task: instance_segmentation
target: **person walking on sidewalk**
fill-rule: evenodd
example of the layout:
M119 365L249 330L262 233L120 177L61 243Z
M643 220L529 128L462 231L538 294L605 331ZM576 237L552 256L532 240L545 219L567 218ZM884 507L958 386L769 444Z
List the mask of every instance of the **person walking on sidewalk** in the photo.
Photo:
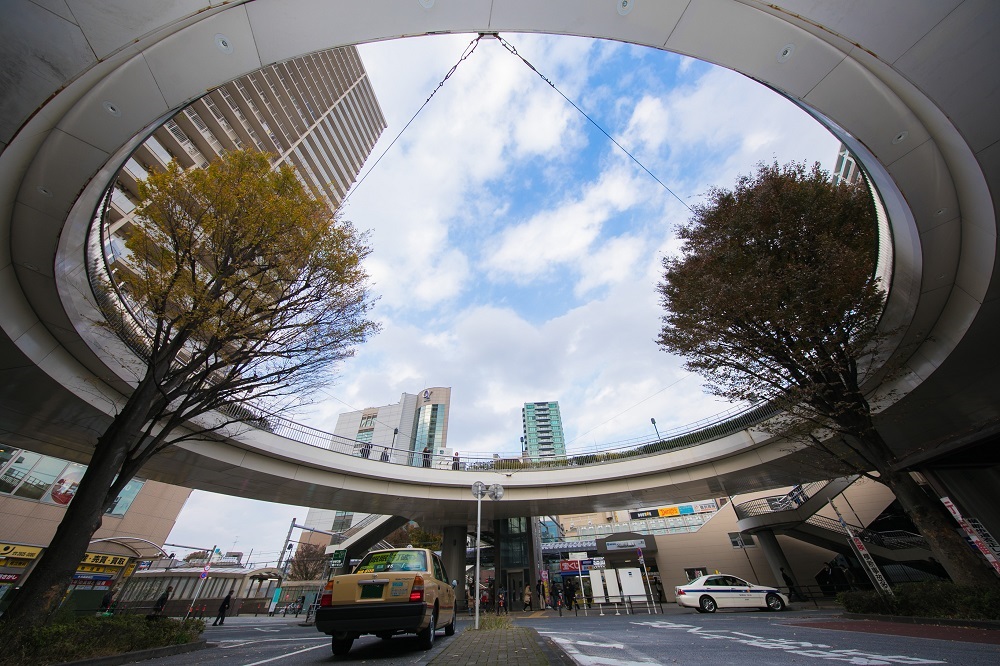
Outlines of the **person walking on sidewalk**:
M216 626L223 625L226 614L230 607L232 595L233 595L235 589L231 589L220 605L217 617L212 626Z
M523 611L531 611L531 589L530 584L526 584L523 593Z

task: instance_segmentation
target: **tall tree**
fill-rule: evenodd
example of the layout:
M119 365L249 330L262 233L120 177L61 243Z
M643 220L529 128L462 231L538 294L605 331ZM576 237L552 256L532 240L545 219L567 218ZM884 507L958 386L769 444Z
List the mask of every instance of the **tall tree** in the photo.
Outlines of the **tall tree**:
M204 169L184 171L174 163L139 185L141 203L125 244L131 256L113 266L115 278L103 285L108 323L137 352L141 360L122 360L122 367L136 368L134 387L96 444L88 469L48 548L1 621L10 628L43 624L58 605L105 512L128 481L155 455L179 441L234 435L252 425L267 428L267 415L331 380L336 363L353 355L355 347L377 331L377 325L366 318L373 303L361 263L370 252L366 236L335 216L317 196L305 188L288 166L273 168L265 154L233 151Z
M998 581L957 533L942 504L924 492L908 472L895 469L896 456L874 426L870 404L862 388L864 372L887 333L878 328L885 301L885 289L876 276L877 230L871 195L864 184L836 186L819 166L759 164L755 174L739 178L733 190L712 188L705 204L694 208L692 220L678 232L683 242L681 256L663 259L663 281L657 286L665 313L658 346L686 358L686 368L705 377L712 393L739 401L772 400L795 419L778 426L787 434L802 435L808 445L836 459L837 463L861 473L876 472L872 476L889 487L955 583L972 584Z
M288 580L292 581L303 580L319 580L326 572L326 567L330 557L325 554L325 548L315 544L303 543L298 546L295 554L291 560L288 576Z

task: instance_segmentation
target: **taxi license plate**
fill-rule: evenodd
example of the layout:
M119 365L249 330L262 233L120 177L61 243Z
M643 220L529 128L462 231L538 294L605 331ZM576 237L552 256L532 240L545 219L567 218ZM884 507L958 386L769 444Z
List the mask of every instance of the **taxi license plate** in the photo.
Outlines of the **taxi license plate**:
M362 599L381 599L384 585L382 584L368 584L362 586L360 597Z

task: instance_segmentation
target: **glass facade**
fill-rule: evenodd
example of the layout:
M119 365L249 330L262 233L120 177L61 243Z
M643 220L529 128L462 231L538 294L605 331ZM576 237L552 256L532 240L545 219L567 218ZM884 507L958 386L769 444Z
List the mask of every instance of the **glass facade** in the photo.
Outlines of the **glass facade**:
M87 468L83 465L52 457L0 445L0 493L25 499L63 506L71 502ZM106 513L113 516L123 516L127 511L143 486L143 480L132 479L120 493Z
M414 446L413 450L414 454L412 464L419 466L424 462L421 454L425 447L435 452L436 446L445 441L446 411L446 404L432 404L422 406L417 410L415 428Z

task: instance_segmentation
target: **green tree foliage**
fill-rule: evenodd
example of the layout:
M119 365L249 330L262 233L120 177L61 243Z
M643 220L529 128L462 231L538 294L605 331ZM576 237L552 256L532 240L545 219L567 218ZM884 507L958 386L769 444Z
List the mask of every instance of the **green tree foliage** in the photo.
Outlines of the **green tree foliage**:
M875 275L877 233L871 195L863 184L834 186L818 165L790 164L759 164L755 175L741 177L733 190L711 189L707 203L694 209L693 219L678 232L684 242L681 257L663 259L664 277L658 288L665 313L657 342L663 350L684 356L687 368L706 377L711 392L738 401L772 400L796 419L780 425L786 435L799 436L815 450L836 459L838 467L862 473L877 472L876 479L890 487L943 566L957 583L974 584L985 579L996 581L955 531L942 505L927 495L908 473L894 470L895 456L873 423L870 405L862 387L865 370L887 334L878 330L886 293Z
M288 574L288 580L292 581L303 580L317 580L323 577L326 572L329 558L325 553L325 548L316 544L302 543L298 547L291 561Z
M133 390L119 407L109 427L98 437L88 470L49 547L2 619L5 625L34 626L45 622L62 598L93 533L100 527L103 513L125 485L150 458L178 441L230 436L248 428L246 421L266 429L268 416L280 410L290 396L301 397L331 380L337 363L353 355L355 347L377 331L377 325L366 318L372 305L362 261L370 252L366 237L338 218L285 167L272 168L265 154L233 151L203 170L182 171L175 163L141 183L138 217L127 238L130 260L116 266L117 283L104 288L117 291L119 310L109 314L109 326L125 337L142 360L123 360L123 368L137 368ZM247 404L268 409L265 413L251 410ZM126 336L128 323L139 331Z
M389 533L389 535L384 539L394 547L401 548L410 546L440 551L443 539L443 534L437 533L429 532L421 528L415 522L411 522Z

